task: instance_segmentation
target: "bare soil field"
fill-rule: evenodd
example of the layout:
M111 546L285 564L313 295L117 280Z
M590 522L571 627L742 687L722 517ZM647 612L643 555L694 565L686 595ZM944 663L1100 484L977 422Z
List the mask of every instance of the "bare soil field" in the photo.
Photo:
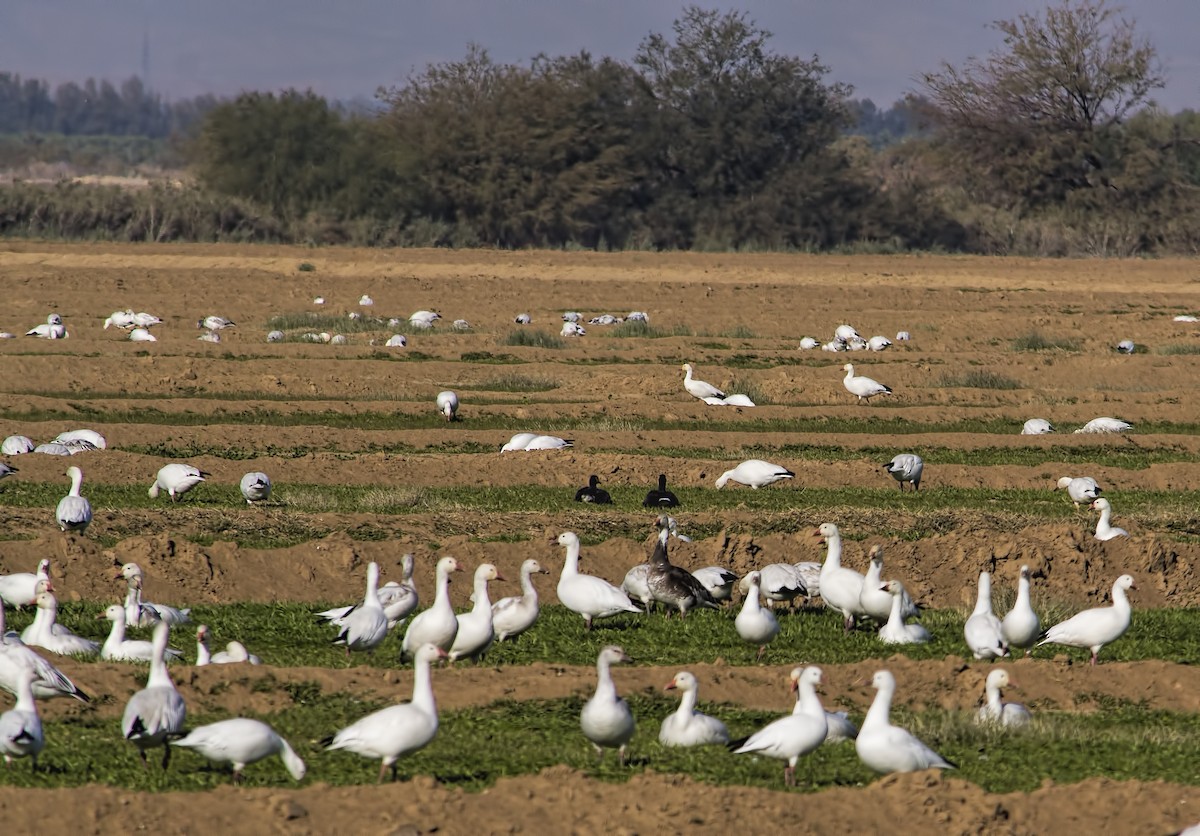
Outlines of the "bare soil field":
M511 579L528 556L555 570L537 581L543 603L554 604L561 530L585 536L586 571L617 581L647 556L653 515L640 501L662 472L676 489L703 489L757 447L843 450L838 456L770 457L797 472L795 480L763 489L795 496L795 506L764 508L758 493L737 485L733 507L675 513L682 527L704 535L673 547L672 560L691 569L717 562L742 573L766 562L822 559L814 527L829 519L848 532L846 564L861 568L872 543L886 543L888 566L927 607L970 609L980 569L1007 586L1030 564L1041 594L1069 608L1103 603L1117 574L1135 575L1134 608L1200 606L1200 520L1194 507L1121 513L1120 491L1200 492L1200 437L1194 396L1200 361L1200 325L1172 319L1200 312L1200 263L1193 261L1051 261L963 257L335 250L273 247L7 244L0 245L1 330L19 335L0 342L0 437L18 433L44 443L61 431L89 426L105 434L109 448L67 458L28 455L7 459L20 473L0 483L0 572L25 571L48 556L66 600L104 601L114 597L113 565L136 560L147 570L157 599L187 603L351 601L360 597L364 563L376 559L393 576L405 551L417 554L416 586L428 601L437 557L494 563ZM384 788L326 787L314 768L305 787L146 795L104 786L70 790L0 789L0 816L15 831L127 832L133 825L165 832L338 833L352 814L361 832L706 833L741 826L835 833L930 830L949 833L1114 832L1167 833L1200 820L1200 788L1099 779L1022 794L993 795L952 775L914 774L802 796L753 788L707 787L685 777L649 772L615 786L563 766L472 794L423 778ZM210 485L236 485L244 472L264 469L276 484L276 498L261 508L205 502L203 486L181 503L97 508L87 536L62 536L51 509L4 504L12 481L62 485L67 463L82 466L87 484L148 488L162 463L182 459L211 473ZM1115 663L1088 670L1046 657L1016 661L1028 698L1071 703L1070 695L1090 691L1173 711L1200 711L1200 677L1192 667L1162 662ZM895 488L879 464L901 451L955 459L926 469L921 491L997 491L987 507L879 509L846 502L812 513L805 496L835 489ZM546 698L587 693L595 679L590 669L529 666L501 674L485 667L439 672L435 690L444 708L480 705L516 694ZM1101 543L1091 536L1096 516L1085 508L1047 520L1000 496L1003 490L1045 491L1078 469L1098 478L1132 537ZM553 488L569 498L594 472L616 504L485 514L429 498L437 490ZM955 708L953 694L978 694L987 667L958 657L923 663L881 653L905 684L898 701ZM766 709L779 708L785 666L696 665L709 699ZM185 697L227 710L270 711L272 698L244 672L184 668L175 673ZM276 668L271 675L390 698L408 695L409 670ZM600 324L557 347L511 344L519 329L557 335L567 310L593 315L646 311L654 334L618 338ZM344 320L347 345L265 340L271 318L309 313ZM885 352L830 353L797 348L803 335L826 342L843 322L867 336L912 333ZM710 407L682 390L682 362L717 387L755 393L755 408ZM102 320L124 307L161 316L154 343L131 343ZM118 696L136 688L128 667L67 662L62 668ZM569 450L503 453L499 449L520 428L574 439ZM862 406L841 386L844 362L895 390ZM380 490L377 507L324 504L312 495L341 486ZM1120 417L1136 427L1128 436L1083 436L1070 431L1098 416ZM647 666L620 671L622 689L659 688L671 671ZM60 313L71 337L60 342L21 336L52 313ZM427 420L442 389L459 392L461 421ZM213 313L236 321L215 343L198 341L197 320ZM876 661L830 669L834 681L858 682L880 666ZM1116 463L1124 451L1156 459L1149 466L1079 465L1090 457ZM432 331L413 330L407 317L423 308L443 315ZM1057 435L1020 436L1022 421L1050 419ZM874 692L860 685L843 695L864 710ZM469 582L451 587L456 607L468 606ZM1037 335L1045 350L1020 350L1013 342ZM403 322L370 328L350 313ZM408 335L408 348L382 347L393 332ZM233 677L218 698L206 697L218 677ZM48 719L77 709L57 702L45 708ZM1131 357L1113 350L1125 338L1140 346ZM238 540L288 540L263 549ZM123 697L99 710L119 715Z

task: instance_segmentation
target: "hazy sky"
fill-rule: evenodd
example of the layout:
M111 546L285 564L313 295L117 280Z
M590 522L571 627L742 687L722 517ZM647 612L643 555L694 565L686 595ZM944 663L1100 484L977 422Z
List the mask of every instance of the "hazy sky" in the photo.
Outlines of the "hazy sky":
M628 61L648 32L667 32L686 4L659 0L198 0L0 0L0 70L59 82L97 77L119 81L141 72L143 33L150 34L150 84L172 98L211 92L228 96L247 89L309 88L335 99L372 96L377 87L397 85L427 65L462 58L470 41L481 44L500 62L524 62L539 52L558 56L585 50ZM819 58L831 68L829 79L853 84L856 95L886 106L914 87L918 73L986 53L1001 41L987 23L1046 5L1016 0L745 0L733 6L699 1L701 8L740 9L775 36L770 44L777 53ZM1158 50L1167 71L1168 85L1156 98L1167 109L1200 108L1200 2L1196 0L1129 0L1124 8Z

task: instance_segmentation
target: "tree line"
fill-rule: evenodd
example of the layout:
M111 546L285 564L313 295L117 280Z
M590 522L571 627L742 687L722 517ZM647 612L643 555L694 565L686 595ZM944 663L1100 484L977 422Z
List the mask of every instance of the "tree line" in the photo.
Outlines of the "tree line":
M83 197L67 187L37 197L19 188L0 192L0 233L70 235L78 217L94 219L93 236L165 239L184 237L401 245L742 250L915 249L1056 255L1194 252L1200 247L1200 118L1192 111L1168 115L1152 105L1164 78L1152 45L1106 0L1067 0L995 25L1005 44L988 56L926 73L917 95L886 111L854 98L820 61L779 54L771 49L770 35L742 13L687 7L668 34L650 34L629 63L589 55L539 56L527 64L502 64L474 45L461 60L435 65L381 94L380 110L354 114L307 92L250 93L216 104L204 114L189 152L198 186L104 199L112 214L72 210ZM55 204L32 224L26 208Z

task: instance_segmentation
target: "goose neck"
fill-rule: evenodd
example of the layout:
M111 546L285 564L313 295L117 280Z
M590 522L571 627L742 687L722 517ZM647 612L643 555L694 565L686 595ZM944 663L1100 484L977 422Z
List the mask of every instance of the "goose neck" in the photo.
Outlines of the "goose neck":
M431 680L431 665L429 660L423 658L419 655L415 663L412 703L431 714L436 714L436 709Z
M680 717L685 719L690 717L694 714L698 700L698 690L694 688L681 689L681 698L677 713Z
M894 691L894 684L889 683L880 687L864 719L862 729L865 730L876 727L885 727L890 725L890 707Z

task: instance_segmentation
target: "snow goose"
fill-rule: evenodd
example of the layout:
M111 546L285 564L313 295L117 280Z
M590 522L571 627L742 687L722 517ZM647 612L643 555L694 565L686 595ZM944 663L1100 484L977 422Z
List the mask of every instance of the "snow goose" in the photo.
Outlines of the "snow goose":
M40 324L26 332L26 336L32 336L45 339L62 339L68 336L61 318L58 314L50 314L47 318L46 323Z
M868 569L864 577L859 603L864 614L874 619L881 624L889 620L893 606L893 596L889 590L883 588L883 547L877 544L870 548ZM921 613L901 585L901 618L916 618Z
M381 784L388 767L392 767L392 778L396 780L396 761L402 756L421 749L428 745L437 734L439 721L431 680L430 669L433 662L447 655L443 649L431 643L425 643L414 648L414 681L412 698L410 702L381 709L340 730L333 736L322 741L327 751L346 750L368 758L381 758L378 780Z
M79 429L75 430L60 432L53 441L59 443L70 445L77 442L84 442L94 449L106 449L107 445L106 440L102 434L90 429Z
M648 313L644 311L630 311L625 318L628 321L632 321L648 323L649 321Z
M914 492L918 490L922 478L924 462L919 455L908 453L903 453L895 456L890 462L885 463L881 466L897 481L899 489L903 490L903 485L907 482L912 484Z
M261 659L255 655L251 654L241 642L235 641L228 642L224 651L219 651L215 654L211 653L209 645L209 628L205 625L200 625L197 629L196 635L197 641L197 657L196 666L205 666L211 664L224 664L247 663L254 665L262 665Z
M899 342L900 341L911 341L911 335L909 331L905 330L902 330L897 332L895 339Z
M161 620L173 626L190 623L190 608L181 609L168 605L148 602L143 600L144 573L139 564L132 562L123 564L115 580L125 579L127 583L127 593L125 602L127 626L149 627Z
M844 711L833 712L824 711L827 724L825 742L834 743L856 739L859 729L849 719L848 712ZM807 706L802 698L803 692L799 685L804 669L803 667L796 667L789 673L790 689L796 696L792 714L796 714L808 712L813 712L814 707L810 702Z
M70 466L65 473L71 480L71 487L69 493L60 500L56 509L56 519L61 531L85 533L92 520L92 510L89 501L80 495L83 476L81 469L75 466Z
M14 758L31 757L33 771L37 771L37 757L44 747L45 743L41 721L37 709L32 687L36 677L35 671L26 669L19 673L16 682L16 703L14 708L0 715L0 750L7 766Z
M1057 488L1065 488L1068 495L1077 508L1083 503L1089 504L1103 492L1093 477L1075 477L1065 476L1058 479Z
M978 582L977 601L973 611L964 624L964 637L976 660L989 660L1008 655L1008 647L1003 637L1001 621L993 614L991 598L991 574L985 571L980 573Z
M438 561L435 574L435 596L432 606L413 617L410 621L402 642L401 661L408 661L421 645L432 644L444 651L451 647L458 629L458 621L449 598L450 572L462 571L456 558L446 556Z
M157 338L148 330L144 328L135 328L128 333L127 339L132 342L156 342Z
M163 770L169 766L171 751L167 744L169 738L182 734L186 719L186 705L172 682L165 660L170 628L166 623L161 622L153 629L153 653L146 687L133 695L129 700L124 711L121 725L123 736L137 747L142 763L146 764L146 750L160 746L164 749L162 764Z
M842 544L840 532L834 523L822 523L814 534L822 538L827 545L827 554L821 569L819 585L821 596L829 607L842 613L844 620L844 628L847 633L854 627L856 618L864 614L860 602L864 578L861 573L841 566Z
M5 438L0 447L0 453L11 456L24 454L32 452L36 447L30 438L22 435L12 435Z
M341 629L333 643L345 646L347 659L351 650L372 650L380 644L388 633L388 621L378 596L378 585L380 570L377 562L371 561L367 568L366 592L362 603L341 620Z
M123 606L114 604L110 606L96 619L112 621L112 626L109 635L100 649L100 659L108 661L137 662L150 662L153 658L154 650L152 642L143 640L134 640L126 639L126 614ZM179 659L183 657L180 651L168 648L164 651L167 659Z
M758 571L760 593L772 608L777 603L791 604L796 597L807 597L811 594L793 564L767 564ZM749 584L745 576L739 583L739 587L745 596L749 594Z
M704 585L710 596L715 601L726 601L732 599L734 585L738 580L738 575L720 566L706 566L692 572L693 576Z
M1193 315L1188 315L1178 315L1173 318L1173 321L1180 322L1195 322L1200 321L1200 317Z
M1134 341L1129 339L1121 340L1114 349L1119 353L1130 355L1134 354L1136 351L1136 345Z
M1018 687L1011 679L1007 671L998 668L989 672L985 684L985 704L980 708L975 717L977 724L993 724L1005 727L1018 727L1026 725L1031 721L1031 714L1025 706L1018 703L1006 703L1002 701L1001 689L1005 687Z
M800 340L799 347L802 350L811 350L815 349L820 345L819 341L811 337L804 337Z
M436 321L442 316L434 311L420 310L413 313L409 318L409 322L410 326L420 329L431 329Z
M385 343L385 347L407 347L407 340L406 336L399 334L393 334Z
M532 321L531 315L525 312L517 314L513 321L517 324L523 325L530 324Z
M216 332L228 328L235 327L236 323L226 318L215 315L209 315L197 321L197 328L207 329L210 332Z
M459 399L455 392L449 390L445 390L438 393L436 397L436 405L439 413L443 415L448 422L456 420L456 416L459 405Z
M848 343L852 340L861 340L861 337L854 327L844 324L837 327L835 331L834 339L843 343Z
M821 683L822 673L819 667L811 666L804 669L793 686L799 691L799 706L792 714L778 719L749 737L729 742L728 746L734 754L757 753L787 762L784 772L785 785L789 787L795 786L795 767L800 757L817 749L826 739L828 728L827 716L816 693L816 686Z
M730 481L749 486L756 489L781 480L794 478L795 473L781 466L758 459L751 459L742 462L734 468L726 471L716 480L715 486L719 490Z
M244 474L240 482L240 492L249 505L268 500L272 489L271 481L268 475L260 471L255 471Z
M452 662L462 658L479 659L491 645L495 636L491 601L489 596L488 585L490 581L504 579L493 564L483 563L474 572L472 600L474 603L471 611L457 616L458 626L454 640L448 652L448 658Z
M871 397L882 395L889 395L893 394L891 389L869 377L861 376L855 376L853 364L844 364L843 369L847 373L843 381L844 387L852 394L858 397L859 404L865 402L869 405Z
M578 337L586 335L586 329L578 323L570 322L564 322L560 330L560 336L567 337Z
M33 621L21 634L21 641L27 645L40 647L60 655L92 655L98 653L100 644L79 636L57 623L57 601L52 591L48 589L37 596L37 612Z
M390 581L378 588L377 594L389 624L389 630L395 628L418 607L419 598L412 580L414 568L414 554L408 553L403 556L401 561L402 571L402 578L401 582ZM320 618L341 627L344 618L352 612L358 605L354 604L335 608L316 614Z
M715 718L696 711L698 696L698 683L696 677L689 672L683 671L676 674L663 690L679 690L681 698L678 709L662 720L658 740L665 746L685 747L715 744L725 745L729 742L729 733L724 723Z
M535 559L526 559L522 564L520 570L520 583L523 595L503 598L492 605L492 616L495 639L498 643L517 636L530 628L535 622L539 614L538 594L531 580L532 573L549 574L548 570L543 569Z
M579 573L578 568L580 557L580 542L576 533L567 531L561 534L556 541L566 550L563 568L557 586L557 595L564 606L583 617L587 629L591 630L593 619L613 616L621 612L642 613L632 603L626 593L602 578Z
M1085 610L1050 628L1037 646L1048 644L1059 644L1072 647L1090 648L1091 652L1091 664L1096 666L1098 654L1102 647L1120 638L1127 630L1131 621L1131 609L1126 593L1128 589L1137 589L1134 580L1130 575L1121 575L1112 586L1112 606Z
M658 477L658 487L649 491L643 501L643 507L679 507L680 503L676 495L667 489L667 479L666 475L660 473Z
M575 495L575 501L596 504L612 504L612 498L608 492L598 487L600 481L598 475L592 474L589 478L588 485L580 488Z
M266 336L266 342L271 343L282 343L285 339L285 335L283 331L279 330L271 330Z
M215 331L206 331L198 336L196 340L214 343L219 343L222 341L219 333Z
M0 600L9 605L19 608L35 604L38 592L37 585L39 581L49 580L50 562L47 558L38 562L36 573L21 572L0 576Z
M111 326L126 330L133 329L136 325L134 313L132 309L114 311L109 317L104 320L103 329L106 330Z
M706 404L713 405L723 405L739 407L755 407L756 405L748 395L742 394L733 394L722 398L709 397L703 399Z
M610 670L610 665L631 661L622 648L615 646L605 646L598 655L597 664L598 679L595 694L585 703L580 716L580 723L584 734L602 759L604 748L618 748L619 763L624 766L626 758L626 748L635 731L635 720L626 702L618 696Z
M1001 623L1001 634L1004 641L1011 647L1024 648L1027 656L1031 654L1031 649L1041 633L1040 621L1031 604L1030 587L1030 567L1022 564L1018 585L1018 590L1014 606L1005 616Z
M527 451L542 450L563 449L572 447L574 443L572 439L565 439L560 437L548 435L536 435L528 442L524 448Z
M192 749L209 760L233 765L232 781L239 784L246 766L274 755L279 755L285 767L294 780L302 781L306 772L306 766L289 744L268 725L258 720L246 718L233 718L195 728L181 739L171 741L170 745Z
M628 570L623 580L621 588L631 599L640 602L647 612L653 611L655 600L648 583L649 563L644 563L635 566Z
M210 474L193 466L180 463L170 463L160 468L153 483L149 489L148 493L151 498L157 498L160 492L165 490L173 501L177 501L183 495L205 480Z
M890 709L896 685L893 675L884 669L875 673L872 682L877 692L860 729L855 745L858 756L869 768L881 773L909 772L933 768L956 768L956 765L945 759L909 732L890 723Z
M1023 435L1033 435L1048 434L1057 432L1050 422L1042 418L1032 418L1024 422L1021 433Z
M669 607L677 608L682 619L692 607L719 608L702 583L686 570L670 563L666 544L669 536L669 529L664 515L657 519L659 533L648 565L647 584L655 600Z
M758 646L757 660L761 660L767 645L779 634L780 627L773 613L769 610L762 608L759 599L760 572L752 571L746 575L743 581L747 588L742 607L735 619L735 628L740 638Z
M885 350L893 345L892 341L886 337L881 335L877 335L868 339L867 343L869 349L876 352Z
M34 678L32 686L35 698L46 699L57 697L72 697L86 703L90 701L90 697L82 691L67 677L53 665L23 643L17 634L6 632L4 605L0 601L0 687L16 695L18 674L24 670L34 671Z
M920 624L906 624L904 612L904 600L908 597L902 583L894 579L883 584L881 589L889 595L891 607L887 621L879 630L880 640L887 644L912 644L929 642L931 637L929 631Z
M133 324L137 327L147 329L162 324L162 318L144 311L133 314Z
M69 446L56 442L47 442L49 443L40 444L33 449L33 453L46 455L67 456L72 455L75 451Z
M567 311L562 314L561 319L564 322L568 322L579 323L584 317L580 312L574 311Z
M1102 497L1094 500L1090 503L1090 508L1101 512L1096 524L1095 539L1102 541L1107 541L1119 537L1129 537L1128 533L1125 529L1111 525L1111 505L1107 499Z
M693 379L693 366L689 363L685 363L680 367L684 372L684 388L692 396L702 400L706 398L713 397L724 399L726 395L722 390L704 381Z
M1106 434L1121 433L1131 429L1133 425L1121 420L1109 417L1099 417L1089 421L1083 426L1075 430L1075 434Z
M846 350L846 344L840 341L835 340L821 345L821 351L838 352Z
M360 306L369 307L374 305L374 300L368 294L364 294L360 296L358 303Z
M521 432L513 435L508 442L502 446L501 452L519 451L524 450L530 441L537 437L537 433L527 432Z

